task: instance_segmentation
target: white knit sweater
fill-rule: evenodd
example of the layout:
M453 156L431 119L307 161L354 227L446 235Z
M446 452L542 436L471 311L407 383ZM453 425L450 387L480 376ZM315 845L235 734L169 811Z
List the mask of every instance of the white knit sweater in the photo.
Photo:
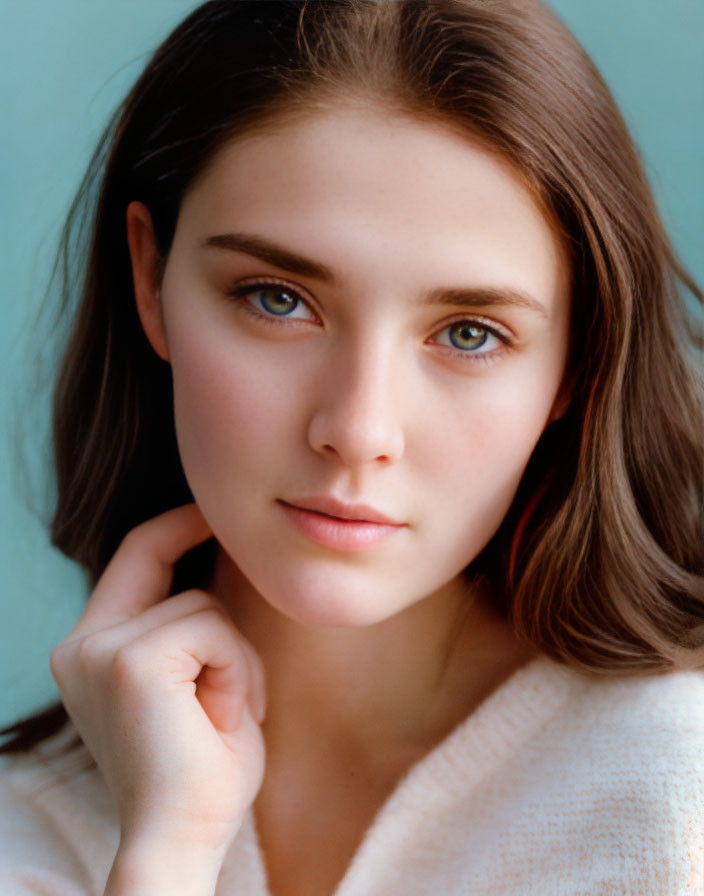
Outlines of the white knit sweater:
M515 673L441 743L412 768L380 810L333 896L635 896L704 896L704 672L682 672L656 677L590 679L540 656ZM0 773L0 893L51 896L101 896L118 843L118 820L99 772L79 770L74 759L15 758ZM268 896L265 870L251 810L224 861L216 896Z

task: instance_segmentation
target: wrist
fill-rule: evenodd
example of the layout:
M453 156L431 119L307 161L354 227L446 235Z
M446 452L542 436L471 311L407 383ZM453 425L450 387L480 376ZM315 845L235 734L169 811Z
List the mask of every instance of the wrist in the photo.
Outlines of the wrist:
M181 896L213 896L226 850L207 847L200 845L136 839L127 841L121 841L107 881L104 896L165 896L177 893Z

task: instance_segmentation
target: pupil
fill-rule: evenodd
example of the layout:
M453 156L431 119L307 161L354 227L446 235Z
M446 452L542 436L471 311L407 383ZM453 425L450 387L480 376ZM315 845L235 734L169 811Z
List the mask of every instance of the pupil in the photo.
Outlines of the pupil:
M288 293L282 290L263 290L263 295L262 302L268 310L275 314L281 315L286 313L294 308L297 302L295 298L291 297Z
M488 335L487 330L473 324L461 323L450 329L450 337L453 344L458 348L467 348L474 349L480 347L486 342ZM458 338L454 337L457 332Z

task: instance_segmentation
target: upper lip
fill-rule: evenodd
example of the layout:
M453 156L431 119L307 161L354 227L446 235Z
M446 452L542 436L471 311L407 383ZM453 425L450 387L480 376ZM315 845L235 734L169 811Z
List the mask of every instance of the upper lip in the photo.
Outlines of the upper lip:
M369 505L360 503L347 503L330 496L322 495L291 500L284 503L304 509L320 512L332 516L343 519L372 522L390 525L402 525Z

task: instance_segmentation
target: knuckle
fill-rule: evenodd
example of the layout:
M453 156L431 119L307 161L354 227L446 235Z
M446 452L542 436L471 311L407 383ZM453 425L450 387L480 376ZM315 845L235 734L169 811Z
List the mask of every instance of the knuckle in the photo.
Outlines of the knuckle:
M144 660L143 653L143 649L133 643L129 643L121 646L114 653L111 662L111 670L113 679L121 684L129 684L138 681L141 677Z
M132 553L140 547L143 541L144 534L142 525L138 525L129 531L124 535L120 544L119 549L122 552Z
M99 632L84 636L75 649L75 657L76 661L81 668L85 670L92 671L100 664L104 657L105 651L105 646Z
M64 679L64 675L68 661L68 657L69 651L65 641L62 641L51 650L49 662L51 674L57 684L61 684Z
M186 611L193 612L197 612L206 610L216 606L215 602L212 596L205 591L200 589L189 589L171 600L178 600L182 602Z

